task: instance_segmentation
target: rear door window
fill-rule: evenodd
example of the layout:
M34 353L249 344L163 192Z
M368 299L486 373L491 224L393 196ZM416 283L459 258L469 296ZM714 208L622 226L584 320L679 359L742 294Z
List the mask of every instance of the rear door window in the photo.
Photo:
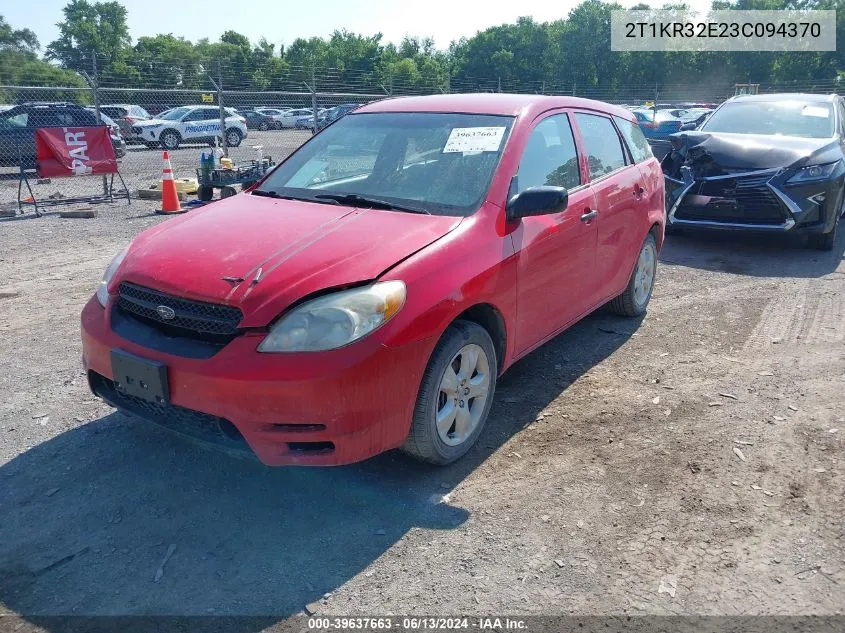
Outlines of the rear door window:
M626 161L620 138L610 119L604 116L584 113L575 113L575 118L583 140L584 148L588 161L590 175L591 179L596 179L625 167Z
M639 163L646 161L653 156L651 148L641 130L639 126L628 120L620 117L613 117L622 135L633 158L634 162Z
M84 111L79 111L59 113L58 118L61 125L80 126L95 126L100 125L97 121L95 113ZM103 119L103 124L108 125L107 121Z
M543 119L531 132L523 154L517 174L516 190L511 193L518 193L531 187L544 186L557 186L573 189L581 184L580 172L576 148L569 119L566 114L556 114Z
M102 113L112 118L120 118L126 116L126 112L125 108L121 107L113 106L105 106L100 108Z

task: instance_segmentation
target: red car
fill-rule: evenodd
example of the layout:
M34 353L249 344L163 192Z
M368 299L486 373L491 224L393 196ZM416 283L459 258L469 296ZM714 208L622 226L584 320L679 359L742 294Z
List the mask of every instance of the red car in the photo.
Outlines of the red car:
M643 315L651 294L664 230L664 194L662 173L631 113L612 105L584 99L527 95L479 94L390 99L363 106L313 137L250 190L147 229L109 265L99 288L82 312L83 355L92 391L113 405L197 438L254 454L267 465L333 465L354 462L398 446L424 461L445 465L459 458L476 442L490 411L497 377L518 360L603 304L626 316Z

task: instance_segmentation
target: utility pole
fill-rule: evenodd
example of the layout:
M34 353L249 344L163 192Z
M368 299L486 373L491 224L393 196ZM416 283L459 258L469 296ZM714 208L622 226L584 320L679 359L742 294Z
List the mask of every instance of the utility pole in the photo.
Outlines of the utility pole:
M307 89L311 92L312 100L313 128L313 133L316 133L317 129L318 117L317 96L316 87L316 73L315 66L312 64L311 80L311 84L303 82Z
M218 69L218 77L217 82L209 73L208 78L216 90L218 101L219 111L220 133L222 141L222 147L224 156L228 157L228 146L226 136L226 126L225 128L226 113L224 108L222 71L221 70L220 62L218 61L217 65Z
M91 89L94 101L95 117L98 124L102 124L98 79L97 54L95 50L92 55L92 70L93 78L83 68L82 73L88 84ZM102 179L103 192L104 196L110 196L110 192L107 175L103 174Z

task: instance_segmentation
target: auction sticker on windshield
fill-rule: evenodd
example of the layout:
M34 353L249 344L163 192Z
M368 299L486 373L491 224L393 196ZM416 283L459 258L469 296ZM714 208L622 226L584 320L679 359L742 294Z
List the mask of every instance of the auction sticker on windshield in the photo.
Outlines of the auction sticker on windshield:
M459 152L463 153L474 152L498 152L506 127L471 127L469 128L454 128L451 132L443 149L443 153Z
M804 116L808 116L822 118L830 118L830 112L826 107L807 106L802 109L801 114Z

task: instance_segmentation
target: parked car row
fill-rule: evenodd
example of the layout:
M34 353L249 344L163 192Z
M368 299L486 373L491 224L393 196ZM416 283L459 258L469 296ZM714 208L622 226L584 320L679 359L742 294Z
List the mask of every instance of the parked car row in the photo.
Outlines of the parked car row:
M40 128L55 127L84 127L107 125L112 145L118 159L126 154L126 145L117 123L105 115L101 115L102 123L98 122L94 110L71 103L57 102L28 102L0 111L0 165L18 165L26 169L34 168L36 155L35 144L36 130Z

